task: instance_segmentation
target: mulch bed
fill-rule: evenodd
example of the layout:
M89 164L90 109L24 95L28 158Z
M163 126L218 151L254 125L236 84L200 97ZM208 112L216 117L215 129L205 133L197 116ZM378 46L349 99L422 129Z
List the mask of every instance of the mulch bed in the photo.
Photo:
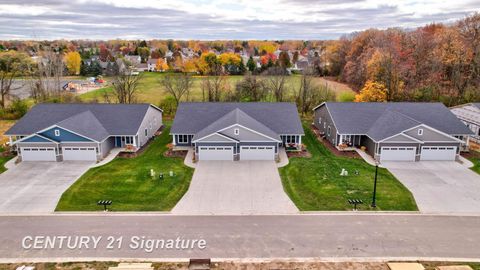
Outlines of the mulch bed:
M311 153L305 148L303 146L301 151L286 151L286 153L288 158L295 157L301 157L308 158L312 157Z
M340 157L344 157L361 159L361 156L355 151L340 151L335 147L327 140L322 138L320 134L320 131L313 125L311 125L311 129L314 133L318 141L324 145L331 152L336 156Z
M138 151L134 152L120 152L117 156L117 157L124 158L132 158L136 157L145 151L149 145L157 136L161 135L164 128L164 126L161 126L155 133L154 137L150 138L145 145L142 146Z
M480 158L480 153L475 151L470 150L472 151L468 152L461 152L461 156L468 159L471 158Z
M179 150L173 151L172 149L168 149L163 155L166 157L174 157L185 158L187 156L188 150Z

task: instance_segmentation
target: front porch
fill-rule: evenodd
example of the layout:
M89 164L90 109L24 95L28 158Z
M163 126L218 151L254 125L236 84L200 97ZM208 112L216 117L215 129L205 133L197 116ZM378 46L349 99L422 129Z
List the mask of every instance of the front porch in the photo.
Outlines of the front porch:
M335 144L335 148L340 151L355 151L360 147L362 135L345 135L337 134L337 139Z

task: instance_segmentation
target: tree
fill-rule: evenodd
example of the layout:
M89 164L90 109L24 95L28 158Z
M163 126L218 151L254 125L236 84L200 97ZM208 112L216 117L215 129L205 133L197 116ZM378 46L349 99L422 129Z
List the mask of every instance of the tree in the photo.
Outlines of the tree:
M335 94L327 85L321 86L315 84L313 75L314 71L311 69L305 69L302 74L299 88L296 94L296 102L298 107L303 116L304 115L309 112L317 105L323 102L327 101L331 101L336 99Z
M69 52L66 54L64 59L65 59L66 66L68 70L71 75L78 75L80 74L81 62L81 57L79 53L75 51L73 52Z
M155 69L162 72L168 70L169 68L168 64L166 63L164 59L160 58L159 58L156 63Z
M355 96L355 102L383 102L387 101L387 90L383 84L373 81L369 80L361 90L360 93Z
M30 59L26 54L17 52L12 50L13 51L0 52L0 104L1 108L5 108L7 98L9 98L11 90L16 89L20 87L13 87L14 79L19 76L23 75L27 75L31 65Z
M277 66L278 67L271 67L262 74L265 76L265 86L267 90L274 98L275 102L281 102L285 101L285 95L286 91L285 87L286 77L287 74L285 69Z
M142 79L143 74L134 75L129 68L124 72L122 72L114 77L112 81L112 85L114 90L114 94L116 99L118 103L124 104L128 104L135 103L137 94L138 86Z
M250 101L254 102L261 101L265 99L267 92L263 80L259 79L256 75L247 74L241 81L237 82L235 90L236 90L236 97L238 101Z
M142 63L146 63L150 55L150 49L147 47L138 47L137 50L138 55L141 57L141 61Z
M38 62L36 66L35 72L32 73L32 77L29 81L31 84L31 97L37 102L52 101L61 101L63 92L61 79L63 75L64 68L63 58L60 53L53 51L46 51L42 57L42 61Z
M281 51L279 55L278 63L280 66L281 67L285 69L291 67L291 64L289 55L287 51Z
M221 64L217 57L215 53L211 52L207 52L209 53L203 53L200 57L198 64L199 72L205 75L212 75L216 72L218 71L218 66L221 65Z
M179 103L184 96L188 97L193 81L190 75L186 73L181 74L168 74L164 76L160 83L163 87L165 91L171 95L175 100L175 104L177 108Z
M229 84L224 75L219 75L217 76L207 76L203 78L201 86L202 92L203 101L213 102L217 102L222 100L222 95L228 91Z
M248 61L247 62L247 68L250 72L254 72L256 69L256 65L255 61L254 61L252 56L250 56Z

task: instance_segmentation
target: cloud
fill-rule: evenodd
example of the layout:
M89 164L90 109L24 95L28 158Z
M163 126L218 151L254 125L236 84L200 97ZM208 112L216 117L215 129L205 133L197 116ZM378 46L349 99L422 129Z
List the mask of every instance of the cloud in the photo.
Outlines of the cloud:
M237 1L219 0L195 0L174 1L152 0L139 1L123 0L75 0L71 1L47 0L17 0L16 2L0 0L0 39L109 39L124 38L165 39L169 38L178 39L326 39L337 38L341 35L374 27L378 28L399 27L412 28L432 22L449 22L463 17L474 11L477 6L471 1L456 1L455 5L446 1L410 1L390 0L387 6L383 0L241 0Z

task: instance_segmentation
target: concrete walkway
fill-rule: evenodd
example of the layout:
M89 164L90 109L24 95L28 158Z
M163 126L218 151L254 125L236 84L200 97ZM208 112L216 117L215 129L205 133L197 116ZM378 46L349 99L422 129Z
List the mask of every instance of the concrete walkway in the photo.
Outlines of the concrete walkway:
M118 156L118 154L124 149L120 148L113 148L107 156L99 162L91 166L92 168L97 167L104 165L108 163Z
M289 160L287 155L286 152L285 148L281 147L280 149L279 147L279 155L280 161L276 163L278 168L286 166L289 164Z
M298 209L284 192L276 164L274 161L199 161L196 168L188 191L172 210L172 214L191 215L247 215L270 214L293 214L298 213Z
M369 154L361 150L362 149L355 148L355 151L361 156L364 161L373 166L376 166L376 162L373 157L369 155ZM379 162L379 167L384 168L386 168L380 163Z
M192 147L190 148L189 148L186 156L184 160L184 164L189 167L192 168L196 168L198 164L193 162L194 149Z

